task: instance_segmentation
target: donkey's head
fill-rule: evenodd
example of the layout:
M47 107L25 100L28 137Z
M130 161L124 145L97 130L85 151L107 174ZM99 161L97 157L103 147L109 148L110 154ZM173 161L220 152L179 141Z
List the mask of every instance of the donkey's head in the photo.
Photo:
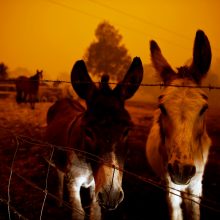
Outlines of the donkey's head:
M99 86L96 86L88 74L85 64L82 60L76 62L73 68L71 76L71 81L74 89L79 96L86 101L87 108L82 119L81 127L85 150L96 156L94 161L88 159L92 167L96 188L95 192L100 205L108 209L115 209L123 199L124 195L121 185L122 185L122 171L127 151L126 140L132 125L132 122L129 114L126 110L124 104L125 101L133 96L139 87L143 76L143 67L140 59L136 57L133 61L123 80L113 89L109 86L108 81L109 77L105 75L103 76Z
M160 49L155 41L150 41L150 46L152 62L160 77L165 85L165 89L159 97L159 103L160 115L158 121L160 128L162 146L164 146L161 152L163 154L169 175L172 181L177 184L187 184L199 168L199 162L201 161L200 166L204 161L202 156L204 149L209 143L209 139L206 132L204 116L208 107L206 94L200 89L195 87L200 84L202 79L207 73L209 69L211 61L211 51L209 42L207 37L202 30L198 30L195 38L192 64L188 67L186 66L178 68L178 72L175 72L168 63L163 56ZM195 88L183 87L185 86L191 86Z
M37 78L41 80L43 77L43 70L37 70L36 72L36 76L39 77Z

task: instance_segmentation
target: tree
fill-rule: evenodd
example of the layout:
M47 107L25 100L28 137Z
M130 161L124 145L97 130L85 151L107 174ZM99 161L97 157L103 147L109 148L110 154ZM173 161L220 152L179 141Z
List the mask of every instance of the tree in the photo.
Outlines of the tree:
M92 74L100 77L104 74L108 74L113 80L118 80L122 79L128 68L131 62L131 58L128 54L126 47L121 43L122 37L116 29L111 25L105 21L100 23L95 31L95 35L96 39L88 48L84 56L87 65L88 71Z
M7 73L8 68L4 63L0 63L0 80L3 80L8 78L8 71Z

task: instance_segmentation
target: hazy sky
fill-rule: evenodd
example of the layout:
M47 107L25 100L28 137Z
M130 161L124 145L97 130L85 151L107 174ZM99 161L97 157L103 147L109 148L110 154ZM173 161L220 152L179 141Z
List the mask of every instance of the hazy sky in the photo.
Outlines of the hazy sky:
M12 71L19 67L26 68L33 74L37 68L42 70L52 79L56 79L63 72L69 73L72 68L73 63L84 55L86 49L95 38L94 32L98 24L104 20L115 26L123 37L123 41L132 57L137 56L141 57L143 63L150 63L149 50L149 39L155 39L161 47L163 53L171 65L175 67L181 65L192 56L192 48L196 30L200 29L204 30L210 40L213 52L213 60L220 56L220 30L219 26L220 16L220 0L184 0L184 1L172 0L96 0L0 0L0 25L1 29L0 40L0 62L4 62L8 66L10 71Z

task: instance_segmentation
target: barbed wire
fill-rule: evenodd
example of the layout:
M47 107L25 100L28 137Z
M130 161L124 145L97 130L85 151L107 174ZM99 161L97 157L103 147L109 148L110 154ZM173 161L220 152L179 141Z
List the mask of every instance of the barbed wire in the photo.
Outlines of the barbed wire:
M191 85L181 84L183 85L175 84L167 84L160 82L162 83L142 83L140 84L136 83L132 83L114 82L108 82L107 84L111 85L116 85L120 83L120 85L140 85L140 87L157 87L161 88L166 87L170 87L189 88L196 88L212 90L220 90L220 86L216 85L210 85L212 84L204 85ZM46 79L39 82L44 83L55 83L59 84L63 83L70 84L93 84L91 83L100 84L106 84L106 83L107 82L95 81L94 82L88 81L78 81L72 82L64 80L50 80ZM18 81L22 81L23 80L15 79L6 79L4 80L0 79L0 83L8 82L9 83L14 83ZM39 80L30 80L33 82Z
M118 13L124 16L131 18L148 26L150 25L151 26L157 29L160 29L177 37L184 39L188 41L190 38L184 34L180 33L177 32L164 26L160 25L145 19L145 18L132 14L129 13L118 8L115 8L107 4L95 1L87 0L89 1L100 6ZM129 31L133 32L133 33L145 36L150 36L150 38L155 38L160 39L164 41L173 46L178 47L184 50L188 50L190 49L183 46L183 45L170 40L166 38L162 37L162 35L158 36L156 36L151 32L147 32L145 29L144 31L136 27L129 26L121 23L116 22L115 24L120 27ZM52 4L66 9L71 10L83 15L88 16L94 19L100 19L105 20L106 18L96 14L91 13L87 11L77 8L72 5L67 3L68 2L53 0L42 0ZM211 48L215 51L219 51L219 48L213 47Z
M92 160L98 163L103 163L107 166L113 167L115 169L119 170L119 171L132 176L142 181L160 189L166 192L170 193L174 195L190 201L193 203L197 204L200 206L216 212L220 212L220 208L215 208L209 205L204 205L206 204L201 203L201 201L220 207L220 205L216 201L210 200L206 198L201 198L200 196L192 194L188 192L184 192L182 191L166 185L162 182L159 182L136 174L127 170L116 167L111 164L107 161L105 161L101 158L97 156L86 151L84 151L74 148L60 146L52 145L52 149L51 155L49 161L49 165L51 162L52 164L52 156L55 148L59 150L68 151L73 151L82 154L82 153L86 155L87 159ZM18 142L17 141L17 145L21 140L23 143L27 143L36 146L40 146L44 147L46 146L51 148L51 144L25 136L21 135L16 135L11 132L14 136ZM47 173L46 180L46 184L45 189L41 189L41 188L37 186L39 190L40 190L45 193L45 195L44 199L46 196L46 195L50 195L47 190L47 180L49 171ZM13 162L10 169L12 174L13 172ZM43 210L45 199L42 205L42 209L40 210ZM15 155L16 155L17 149L16 147ZM47 169L49 170L50 164ZM26 179L22 177L24 181ZM83 168L85 167L80 166ZM192 199L195 198L196 200ZM19 145L16 146L18 147ZM30 180L26 181L27 182Z
M140 176L123 169L116 167L107 161L100 157L96 155L86 151L71 147L68 147L53 145L53 148L55 148L59 150L69 152L73 152L73 151L78 153L85 154L87 158L87 159L92 160L98 163L103 163L107 166L115 168L121 172L124 172L139 178L142 179L142 178L145 179L144 177ZM22 141L35 146L40 146L45 147L45 146L49 147L52 145L49 143L38 140L36 140L30 137L22 135L16 135L17 140ZM184 194L190 195L190 196L201 199L201 197L193 194L176 189L172 187L166 186L166 188L168 188ZM144 181L150 181L147 183L158 185L158 186L163 185L159 182L157 182L149 178L148 178ZM83 168L86 168L84 167L80 166ZM1 126L0 129L2 129Z
M70 152L74 151L75 152L86 155L87 159L94 161L98 163L102 163L119 171L127 174L131 176L135 177L140 180L156 187L179 197L181 197L181 196L170 191L168 190L173 190L180 193L184 195L190 196L197 199L202 200L202 199L207 202L214 202L211 200L205 199L200 196L193 194L189 192L185 192L169 186L165 185L164 184L163 182L159 182L152 179L141 176L127 170L116 167L107 161L100 157L96 155L86 151L71 147L68 147L53 145L53 147L59 150ZM50 143L44 142L37 140L31 138L26 136L20 135L21 139L27 143L34 145L38 144L38 146L47 146L47 147L50 146ZM196 201L189 198L183 197L185 199L189 200L198 204L202 206L206 206L204 205L202 205ZM30 139L28 140L28 142L26 138ZM220 204L218 204L219 206L220 208ZM212 209L211 206L210 209ZM220 212L220 210L217 211Z
M42 217L44 206L48 193L48 182L49 172L51 164L49 163L48 162L48 167L46 176L45 185L45 190L44 188L45 194L44 199L42 204L40 216L40 220L42 219ZM50 161L52 161L52 159L54 152L54 147L51 145L52 150L51 153L49 160Z
M118 23L115 24L122 28L132 32L140 34L144 36L150 36L150 38L157 38L167 42L168 43L173 46L176 46L180 48L185 50L189 50L189 48L187 48L178 43L175 43L175 42L160 36L161 37L152 36L152 33L146 32L146 30L141 30L136 27L127 26L127 25L120 23L116 22ZM104 17L92 14L83 10L73 7L70 5L60 1L48 0L43 0L49 2L55 5L60 6L69 10L72 10L76 12L90 17L96 19L100 20L101 19L105 19Z
M16 139L16 144L17 142L16 146L16 150L15 150L11 164L10 175L9 174L8 189L8 212L9 220L11 220L10 209L10 204L11 200L10 193L11 180L13 171L13 168L15 160L18 150L19 146L19 142L17 138Z
M7 205L7 208L9 220L11 220L11 210L20 217L25 219L15 208L11 206L11 183L13 174L21 179L34 188L39 190L44 193L43 201L41 206L39 219L42 219L46 200L48 195L57 200L61 199L51 194L48 190L48 181L50 169L53 163L52 159L54 154L55 149L70 152L74 151L78 154L84 154L88 160L93 161L97 163L102 163L110 167L114 168L113 176L111 186L112 187L114 176L115 170L119 171L134 177L141 181L173 195L177 196L207 209L220 213L220 206L216 201L205 198L198 195L193 194L189 192L185 192L175 188L171 187L160 181L156 181L150 178L147 178L124 169L116 167L109 162L98 156L89 152L81 150L76 148L60 146L52 145L49 143L37 140L27 136L14 134L13 132L10 132L15 140L16 144L16 148L12 159L11 166L5 168L9 169L10 173L8 181L7 194L8 196L7 201L0 198L0 200ZM38 186L34 183L16 172L14 166L15 160L21 143L27 143L32 145L51 147L51 152L49 157L47 170L45 180L45 184L44 189ZM194 88L206 89L211 90L220 90L220 86L206 85L185 85L157 83L143 83L139 84L131 83L125 83L119 82L122 85L139 85L142 87L159 87L160 89L164 87ZM73 82L62 80L51 80L45 79L40 81L40 83L57 83L58 85L62 83L71 84L87 84L89 85L93 83L98 84L105 84L105 82L95 81L97 82L85 81L77 81ZM68 208L77 212L81 215L84 215L81 210L71 206L70 204L62 200L62 203ZM0 80L0 83L15 83L19 81L19 79L8 79L4 80ZM107 82L107 84L112 85L117 85L118 82ZM39 80L31 80L31 82L38 81L39 83ZM79 163L80 168L85 168ZM219 208L215 208L214 206L219 207ZM78 164L73 164L76 166ZM204 202L208 204L204 204Z
M14 170L13 169L13 174L15 175L22 180L27 184L40 191L48 195L52 198L58 201L60 201L60 198L59 198L51 193L47 191L46 191L31 181L19 174ZM84 214L80 211L82 210L76 209L78 208L73 207L67 202L63 200L62 199L62 204L67 208L74 211L78 212L80 214ZM10 170L10 167L6 166L7 169ZM45 205L44 201L42 205ZM5 203L8 204L8 202Z
M14 207L9 204L8 205L8 200L3 199L5 198L0 198L0 202L6 205L7 206L11 207L10 208L14 213L15 214L17 215L19 219L24 220L29 220L27 218L23 216L20 212L17 211L15 207Z
M52 148L49 160L45 183L45 188L43 189L38 186L34 183L16 172L14 169L14 167L15 159L19 149L20 143L22 140L22 144L25 143L25 139L23 139L19 136L21 135L17 135L7 129L4 129L5 132L7 130L16 140L16 149L14 153L10 167L6 166L4 167L8 169L10 173L9 177L8 190L8 201L3 203L5 203L7 205L8 213L9 220L11 219L11 215L10 210L16 211L17 210L10 205L11 200L10 191L11 182L12 178L12 174L14 174L25 182L29 185L38 190L44 193L44 197L41 208L40 213L40 219L42 219L43 211L44 208L47 195L58 201L61 199L48 192L48 180L50 167L52 162L52 158L54 153L54 146L52 145L49 146ZM79 214L84 216L84 213L82 213L82 211L74 207L73 207L67 202L63 200L62 199L62 204L66 207L79 213ZM15 212L19 217L23 217L19 212ZM35 139L35 144L37 144L37 142ZM85 216L89 217L88 216L86 213ZM0 129L3 129L2 126ZM2 201L4 200L3 198Z

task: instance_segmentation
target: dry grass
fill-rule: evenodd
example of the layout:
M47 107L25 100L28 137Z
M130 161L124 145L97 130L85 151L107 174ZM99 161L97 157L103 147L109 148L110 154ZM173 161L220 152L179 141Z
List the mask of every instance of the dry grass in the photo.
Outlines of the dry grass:
M19 141L19 147L13 167L15 171L12 176L10 188L11 200L11 205L27 219L39 219L41 208L45 194L41 191L45 188L45 184L48 166L44 158L49 158L51 151L51 146L34 145ZM37 140L43 140L46 123L46 114L49 107L52 103L36 103L36 110L31 110L29 105L22 104L18 106L13 99L0 99L0 198L7 200L7 190L10 172L10 167L16 147L18 146L13 134L24 135ZM116 211L108 213L104 213L105 219L147 219L168 219L168 213L164 195L164 192L134 177L124 174L124 181L125 200ZM156 106L155 104L150 104L134 102L128 102L127 107L135 123L135 126L130 136L129 141L130 153L128 157L125 169L135 174L147 177L154 178L147 165L145 157L145 144L148 132L151 124L152 114ZM219 147L220 139L219 135L220 131L219 116L220 114L218 110L213 110L209 113L208 120L208 129L210 134L214 141L204 179L204 193L207 198L220 202L220 152ZM58 208L55 200L48 195L45 205L42 219L70 219L70 212L69 208ZM51 167L48 180L48 189L51 194L56 195L56 174ZM202 213L202 219L220 219L220 214L203 208ZM8 219L7 207L0 199L0 219ZM29 184L17 176L16 173L22 176L34 185ZM17 215L12 213L12 219L19 219ZM38 187L42 190L35 188Z

